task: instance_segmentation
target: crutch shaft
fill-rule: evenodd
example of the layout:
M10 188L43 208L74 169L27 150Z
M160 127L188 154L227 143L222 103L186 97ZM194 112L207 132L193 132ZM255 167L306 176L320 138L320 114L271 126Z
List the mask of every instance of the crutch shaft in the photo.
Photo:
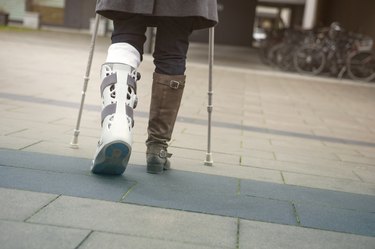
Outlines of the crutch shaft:
M208 58L209 62L209 74L208 95L208 104L207 108L208 114L208 125L207 148L206 159L204 163L207 166L212 166L213 164L211 149L211 133L212 117L213 105L212 101L213 95L212 87L213 77L212 73L213 69L214 49L214 28L210 28L209 31L209 54Z
M80 133L80 126L81 120L84 104L86 93L88 85L91 68L93 57L98 29L100 17L97 13L95 19L95 23L93 33L91 39L89 54L84 78L83 90L82 90L80 106L77 119L76 125L74 131L73 138L71 144L71 148L75 148L77 149L79 147L78 142L78 137Z

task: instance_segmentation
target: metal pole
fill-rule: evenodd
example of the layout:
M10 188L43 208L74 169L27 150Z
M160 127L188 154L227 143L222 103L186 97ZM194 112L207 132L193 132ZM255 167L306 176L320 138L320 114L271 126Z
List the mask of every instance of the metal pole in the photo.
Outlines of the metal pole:
M207 148L206 159L204 163L204 165L208 166L212 166L213 164L211 149L211 123L212 123L211 119L213 108L212 99L213 95L212 84L213 79L212 76L213 65L214 55L214 29L213 27L209 29L209 74L208 95L208 104L207 108L208 114L208 139Z
M80 131L80 125L82 114L85 99L87 87L88 85L91 68L92 62L95 46L96 38L98 30L99 23L100 17L97 13L95 19L95 24L91 40L89 55L87 63L86 72L85 72L83 88L82 92L81 99L80 107L77 120L75 130L74 128L74 133L72 141L70 144L71 149L72 148L77 149L79 148L78 142L78 138Z

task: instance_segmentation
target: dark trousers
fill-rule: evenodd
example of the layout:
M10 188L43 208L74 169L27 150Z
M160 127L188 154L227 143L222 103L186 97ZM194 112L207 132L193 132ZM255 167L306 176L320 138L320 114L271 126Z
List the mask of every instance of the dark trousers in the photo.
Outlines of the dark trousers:
M112 36L112 43L126 42L135 47L141 55L142 59L143 51L143 46L146 39L145 33L148 26L155 26L157 29L155 40L155 47L153 55L155 67L155 72L162 74L173 75L184 75L186 67L186 59L189 43L189 37L192 32L192 19L180 17L150 17L139 15L134 15L127 19L117 19L113 21L114 25L114 30Z

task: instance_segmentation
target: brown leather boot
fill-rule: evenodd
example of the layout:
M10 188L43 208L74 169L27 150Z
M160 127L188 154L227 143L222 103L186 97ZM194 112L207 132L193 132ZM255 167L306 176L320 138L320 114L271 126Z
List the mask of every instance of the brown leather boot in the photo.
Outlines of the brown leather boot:
M153 77L152 92L148 129L148 138L146 142L147 148L146 154L147 162L147 172L155 174L160 173L170 168L170 163L168 159L171 155L167 151L168 143L171 139L174 126L180 105L185 83L185 75L167 75L154 73Z

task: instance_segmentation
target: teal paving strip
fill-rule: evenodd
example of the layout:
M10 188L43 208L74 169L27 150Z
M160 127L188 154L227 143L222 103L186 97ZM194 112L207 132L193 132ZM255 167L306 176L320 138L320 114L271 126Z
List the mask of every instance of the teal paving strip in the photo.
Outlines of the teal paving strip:
M316 135L273 129L251 126L246 126L241 124L237 124L224 122L213 121L212 124L213 127L217 127L255 132L269 134L284 136L295 137L312 140L318 140L328 142L344 144L363 146L371 147L375 147L375 143L371 142L354 140L345 139L333 137ZM51 99L32 96L15 94L9 93L0 93L0 98L10 99L20 101L63 107L76 109L77 111L79 108L79 103L57 100ZM206 120L180 116L176 118L178 122L207 126L207 122ZM95 105L85 104L84 109L90 111L95 111L99 113L101 109L100 105ZM148 118L148 113L139 111L136 111L135 115L139 117Z
M80 197L158 207L232 217L249 220L253 220L313 228L375 237L375 197L372 196L310 188L249 180L218 176L174 170L168 171L161 175L146 174L144 166L129 165L123 176L113 177L92 175L89 171L91 160L11 150L0 150L0 187L10 188Z

